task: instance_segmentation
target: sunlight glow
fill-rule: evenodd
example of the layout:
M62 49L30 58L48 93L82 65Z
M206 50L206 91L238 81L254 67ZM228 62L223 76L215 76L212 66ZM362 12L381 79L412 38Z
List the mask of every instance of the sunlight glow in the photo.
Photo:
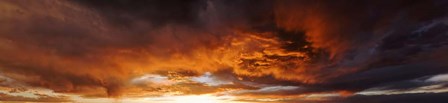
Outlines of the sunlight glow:
M215 97L211 95L193 95L189 96L182 96L176 97L174 98L175 102L176 103L219 103L219 100Z

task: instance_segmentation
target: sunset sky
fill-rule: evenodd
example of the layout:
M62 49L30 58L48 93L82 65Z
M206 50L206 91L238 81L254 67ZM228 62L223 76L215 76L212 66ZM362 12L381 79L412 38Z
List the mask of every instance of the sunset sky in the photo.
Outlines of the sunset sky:
M0 0L0 103L39 103L43 102L62 103L448 103L448 0Z

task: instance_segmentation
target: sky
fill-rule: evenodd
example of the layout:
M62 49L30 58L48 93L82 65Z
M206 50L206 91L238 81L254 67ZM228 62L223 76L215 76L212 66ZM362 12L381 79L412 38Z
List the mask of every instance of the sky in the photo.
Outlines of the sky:
M448 0L443 0L0 0L0 103L171 103L448 103Z

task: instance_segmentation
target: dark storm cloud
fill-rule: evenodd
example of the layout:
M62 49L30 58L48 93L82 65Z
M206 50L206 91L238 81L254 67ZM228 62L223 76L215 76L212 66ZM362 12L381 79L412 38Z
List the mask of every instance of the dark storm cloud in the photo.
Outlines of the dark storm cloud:
M342 98L337 97L335 98L330 98L326 100L307 100L293 99L276 101L275 103L294 103L298 102L313 103L444 103L448 100L446 99L448 95L447 93L416 93L414 94L408 94L388 95L374 95L370 96L366 95L355 95L350 97ZM249 102L260 102L258 101L253 101L253 100Z
M199 0L184 0L180 1L176 0L162 0L164 1L150 0L129 1L127 0L94 0L96 1L88 0L75 0L73 1L86 6L92 8L108 18L112 22L117 23L117 25L125 25L129 24L134 23L139 20L152 23L157 26L160 25L164 25L168 23L184 24L188 24L197 23L199 14L199 11L205 9L206 6L205 1Z
M316 83L306 84L299 84L305 87L318 88L316 89L307 89L314 92L347 90L350 91L358 91L393 82L415 79L423 76L439 74L448 72L445 58L447 54L447 44L446 17L447 12L446 2L442 1L379 1L325 2L287 1L281 1L277 10L279 10L275 17L279 26L296 31L304 31L312 45L325 50L324 53L319 54L320 58L314 58L313 62L317 67L310 66L306 73L298 73L294 76L310 75L312 79L321 79ZM307 43L303 39L299 39L300 34L293 34L294 37L287 37L288 39L294 38L293 43L284 45L295 47L290 49L299 50L301 46L294 45L295 41L302 45ZM262 64L260 67L255 66L255 70L264 68ZM333 54L330 56L326 55L325 51ZM281 61L282 59L277 57L273 60ZM294 64L290 64L286 66L294 68ZM257 62L247 62L251 65ZM288 69L288 67L282 67L282 69ZM286 85L295 83L284 83ZM308 80L298 80L303 82ZM285 58L294 58L289 56ZM282 75L288 75L286 72ZM282 37L282 33L278 36ZM291 62L287 60L283 62ZM287 50L291 48L284 48Z
M374 70L352 74L352 75L341 76L340 78L336 78L329 83L333 82L335 84L330 84L332 88L342 89L355 90L361 90L377 86L386 83L403 81L404 80L409 80L428 75L430 75L442 73L446 73L446 69L445 71L446 66L442 67L434 67L431 65L429 65L407 64L409 65L393 67L377 68ZM425 70L420 69L425 67ZM429 70L431 71L426 71Z
M335 100L329 103L361 103L359 102L366 103L446 103L444 102L448 101L447 96L448 98L448 93L418 93L414 94L409 94L389 95L379 95L371 96L361 95L357 95L339 100Z
M181 25L186 25L197 28L208 29L218 29L212 27L224 27L220 29L225 29L229 27L239 27L245 25L244 27L249 28L264 27L268 23L272 23L272 1L264 0L247 0L243 1L233 0L228 1L186 0L178 1L180 0L142 0L138 1L116 0L99 0L95 1L87 0L75 0L72 2L78 3L91 9L99 13L111 22L115 23L119 26L126 26L135 27L133 23L139 23L143 22L148 23L152 26L158 27L170 24ZM271 27L274 25L267 25Z

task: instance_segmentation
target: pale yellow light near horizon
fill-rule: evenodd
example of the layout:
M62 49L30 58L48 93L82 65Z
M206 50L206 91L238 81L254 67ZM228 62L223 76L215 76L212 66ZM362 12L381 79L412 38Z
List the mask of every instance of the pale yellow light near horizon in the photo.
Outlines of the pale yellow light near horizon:
M176 96L172 96L154 97L150 97L142 99L127 99L123 101L120 102L124 103L165 103L248 103L246 102L232 101L236 98L232 96L217 96L210 94L204 94L202 95L190 95Z
M210 95L192 95L188 96L183 96L175 97L173 98L175 102L176 103L223 103L223 101L218 100L218 98L214 96Z

